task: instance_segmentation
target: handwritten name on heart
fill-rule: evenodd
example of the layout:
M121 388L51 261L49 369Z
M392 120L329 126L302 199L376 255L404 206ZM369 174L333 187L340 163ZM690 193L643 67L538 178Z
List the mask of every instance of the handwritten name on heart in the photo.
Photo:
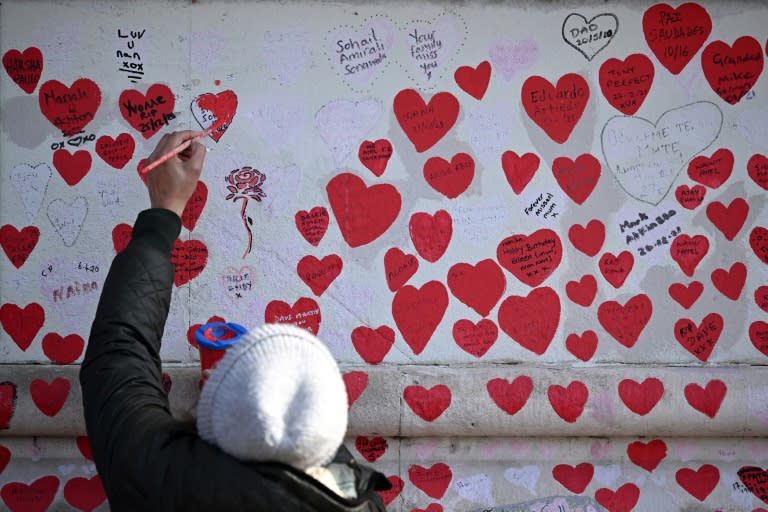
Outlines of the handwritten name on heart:
M378 436L371 438L363 436L358 436L355 440L355 447L358 451L368 462L372 463L379 459L386 451L388 444L386 440L382 437Z
M0 245L11 263L18 269L25 263L29 256L36 246L40 237L40 231L38 227L34 226L26 226L20 230L9 224L5 224L0 229Z
M768 470L763 470L762 468L753 466L744 466L739 469L737 473L742 483L759 499L768 505Z
M404 25L400 37L407 56L403 66L413 80L422 88L428 88L440 80L447 67L454 58L461 44L466 37L467 28L463 19L456 15L450 13L446 13L431 21L421 20L415 20Z
M333 70L353 89L366 90L373 86L378 76L388 65L391 59L391 51L395 35L394 25L390 19L384 16L374 16L358 27L346 25L335 28L329 32L326 38L326 54Z
M424 178L431 187L449 199L454 199L464 192L471 185L475 172L475 163L472 157L466 153L458 153L452 157L450 162L440 157L431 157L425 163L423 169Z
M295 302L292 306L285 302L277 300L272 301L265 307L265 323L282 323L293 324L306 329L317 335L320 326L321 318L321 313L320 308L316 301L310 298L302 297Z
M385 139L379 139L375 141L364 140L361 144L358 151L358 157L362 164L372 172L375 176L380 177L386 169L388 162L392 155L393 149L389 140Z
M109 165L117 169L121 169L132 159L135 148L135 141L131 135L127 133L122 133L115 139L106 135L99 137L96 142L95 152Z
M615 108L624 114L630 116L635 114L643 104L649 93L652 86L655 73L652 61L643 54L637 53L630 55L623 60L612 58L605 61L601 66L599 72L599 81L602 93L608 102Z
M546 78L539 76L532 76L525 80L521 92L523 106L529 118L536 124L554 141L559 144L563 144L568 139L583 113L589 98L589 86L582 76L574 73L569 73L560 77L554 87Z
M692 237L685 234L681 234L674 238L670 247L670 253L673 260L678 263L681 270L689 277L693 276L696 268L700 262L707 254L709 247L709 240L703 235L696 235Z
M749 244L759 261L768 265L768 229L761 226L757 226L750 232L749 239Z
M452 335L457 345L466 352L478 358L482 357L493 345L496 341L498 337L498 328L493 321L486 319L482 319L476 324L469 320L465 319L461 319L454 323L452 331Z
M192 239L185 241L177 238L174 242L170 260L175 269L174 282L177 287L183 286L195 278L199 276L206 266L208 261L208 249L205 243L199 240Z
M217 143L231 124L236 112L238 104L237 95L231 90L226 90L219 93L206 93L196 97L192 102L190 108L195 119L204 131L214 127L214 129L208 135Z
M76 135L80 132L94 119L101 102L101 91L95 82L85 77L77 80L69 87L55 80L50 80L41 85L39 92L39 104L41 111L46 118L67 137Z
M175 98L170 88L163 84L158 83L148 87L146 94L134 89L125 90L120 94L119 101L120 112L129 125L140 133L145 139L149 139L165 126L169 124L170 120L175 119L173 112Z
M623 305L616 301L606 301L598 306L598 320L603 327L614 339L627 348L632 348L637 341L640 335L650 320L653 311L652 302L646 294L638 294L630 299Z
M433 95L427 104L418 91L411 89L406 89L401 91L395 96L393 104L394 113L403 131L419 153L424 152L439 142L453 126L458 118L459 110L459 101L449 92L440 92Z
M255 278L257 271L251 266L246 265L239 268L231 267L225 267L219 275L219 282L227 297L233 304L242 306L245 303L250 303L255 297Z
M0 307L0 324L10 337L22 351L26 351L29 347L39 331L42 327L45 320L45 312L41 305L35 302L32 302L22 308L15 304L8 303L4 304Z
M634 264L634 258L631 252L627 251L623 251L615 256L609 252L604 253L600 259L598 265L602 275L613 287L617 289L621 287L631 271Z
M341 274L343 267L343 262L337 254L332 254L319 259L311 255L308 255L300 259L297 265L297 273L303 282L309 286L313 293L318 296L322 295L331 283Z
M605 160L622 188L629 196L652 205L660 203L667 194L686 162L695 155L708 147L719 135L723 120L723 114L717 106L709 102L696 102L666 112L654 123L638 117L617 116L609 119L602 130L601 143Z
M562 246L559 236L553 231L549 229L540 229L529 235L516 234L502 240L497 247L497 259L502 266L525 284L532 287L538 286L548 278L558 267L562 258Z
M428 261L433 263L440 259L447 249L452 237L453 229L453 223L452 218L448 212L444 210L438 210L434 215L424 212L417 212L412 215L409 221L409 233L414 246L421 257Z
M6 71L13 81L24 91L28 94L33 93L38 83L42 73L44 65L43 56L39 48L35 47L29 47L22 52L16 49L10 49L3 55L2 62Z
M53 502L60 486L60 481L58 477L52 475L48 475L37 479L29 484L18 482L11 482L4 485L0 491L0 497L13 512L17 512L29 510L45 511ZM34 504L35 509L31 509L30 504Z
M702 155L692 159L688 165L688 175L691 179L708 187L714 189L719 188L730 176L733 170L734 162L734 155L728 148L720 148L713 153L711 157Z
M601 173L601 164L595 157L587 153L577 157L575 161L565 157L559 157L554 160L552 164L552 172L558 184L565 193L576 203L580 205L584 203L589 197L597 184Z
M392 302L392 314L398 329L406 342L416 355L420 354L424 349L438 326L442 320L448 305L448 295L444 285L438 281L429 281L419 288L409 285L401 287L396 293Z
M693 210L703 203L707 191L703 185L698 185L689 188L687 185L680 185L675 191L675 196L679 203L686 209Z
M304 239L313 246L318 246L325 234L327 230L329 222L329 216L326 208L322 206L315 206L310 211L300 210L295 215L295 223L298 230Z
M437 463L428 468L417 465L411 465L408 470L408 475L411 482L426 494L434 499L438 500L442 498L451 482L453 474L449 466L443 463Z
M643 32L648 45L661 64L668 70L675 75L679 74L697 53L707 39L712 29L711 19L705 8L693 2L686 2L676 8L664 3L657 3L645 11L642 21Z
M397 248L389 248L385 254L384 259L384 267L386 280L390 291L395 292L407 282L415 274L418 269L419 265L418 259L414 255L405 253Z
M558 294L551 288L547 287L533 289L526 297L512 295L506 298L501 304L498 311L498 324L504 332L523 347L539 355L544 354L552 341L560 320L561 307Z
M565 18L562 27L562 36L566 43L574 48L590 61L611 42L618 30L618 19L614 14L606 13L600 14L588 20L580 14L572 13Z
M691 320L684 318L675 321L674 330L675 337L680 345L700 360L706 362L714 348L723 330L724 324L722 316L717 313L710 313L704 317L698 326Z
M763 49L757 40L749 36L742 36L735 40L732 46L722 41L713 41L704 48L701 56L702 68L705 76L711 87L723 100L732 105L738 103L754 86L762 72L764 66Z
M768 158L765 156L760 154L756 154L751 156L747 165L748 174L756 184L766 190L768 190Z

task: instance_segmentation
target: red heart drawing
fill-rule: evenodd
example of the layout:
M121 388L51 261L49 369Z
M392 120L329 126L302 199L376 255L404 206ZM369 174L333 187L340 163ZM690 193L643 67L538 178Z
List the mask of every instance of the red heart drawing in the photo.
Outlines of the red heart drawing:
M540 159L536 154L530 153L526 153L521 156L512 151L505 151L502 155L502 168L506 178L514 193L519 195L523 191L538 169L540 164Z
M107 497L100 478L98 474L90 478L78 477L70 479L65 485L63 494L65 499L68 504L77 509L86 512L91 512L105 501Z
M735 198L727 207L718 201L714 201L707 206L706 211L706 216L723 234L727 240L732 241L744 225L749 212L749 204L742 198Z
M702 203L706 194L706 188L702 185L697 185L691 188L686 185L680 185L675 191L675 196L681 206L692 211Z
M598 503L607 509L608 512L630 512L635 506L639 499L640 491L636 484L631 483L627 483L620 486L615 492L608 488L600 488L595 493L595 498Z
M301 210L295 214L295 223L298 230L302 236L307 242L316 247L324 236L327 230L329 222L329 215L326 208L322 206L315 206L309 212Z
M199 328L204 324L199 323L191 325L187 331L187 340L190 345L196 348L199 348L196 339L196 333ZM205 323L206 324L215 322L226 323L226 321L223 317L215 315L210 317Z
M415 486L434 499L438 500L442 498L451 482L453 474L449 466L443 463L437 463L428 468L417 465L411 465L408 470L409 479Z
M629 459L636 465L651 473L667 455L667 447L663 440L656 439L644 444L642 441L636 441L629 444L627 448L627 454Z
M711 31L712 26L711 19L706 9L693 2L687 2L676 8L664 3L655 4L644 12L642 23L643 30L647 44L662 65L673 74L678 75L696 54L707 39Z
M136 170L139 177L145 186L147 186L148 173L144 173L143 174L142 169L144 169L148 162L148 158L145 158L140 160Z
M475 162L469 154L465 153L457 153L452 158L450 162L440 157L432 157L427 160L423 168L423 174L425 179L430 186L438 192L450 199L456 198L468 188L474 178Z
M48 333L43 337L42 344L43 353L55 364L70 364L76 361L82 354L85 344L83 338L76 334L70 334L63 337L57 333Z
M634 263L634 256L628 251L622 251L617 257L609 252L604 253L599 260L599 268L603 276L613 287L617 289L621 287L631 271Z
M88 460L93 461L93 457L91 445L88 436L76 436L76 444L82 456Z
M571 301L584 307L589 307L592 303L596 295L597 289L597 280L591 275L585 275L578 281L569 281L566 285L565 289L568 297Z
M599 83L603 94L609 104L627 116L633 116L644 102L652 86L655 72L652 61L645 55L640 53L635 53L626 57L623 61L615 58L609 58L601 66L599 72Z
M321 296L328 287L340 274L343 268L343 263L340 257L336 254L332 254L324 257L320 260L312 255L308 255L300 259L297 265L297 272L302 281L307 284L315 295Z
M358 451L369 463L373 463L383 455L388 447L387 441L382 437L378 436L371 438L363 436L357 436L355 442L355 446Z
M198 181L195 189L186 204L181 216L182 224L187 230L192 231L195 227L198 220L206 204L208 195L208 189L203 181Z
M177 287L182 286L198 276L205 269L208 259L208 251L207 247L202 241L192 239L185 241L176 238L171 254L171 262L175 270L174 282Z
M697 327L694 322L686 318L682 318L676 321L674 328L675 337L681 346L700 360L706 362L715 346L723 330L723 318L717 313L710 313L703 318L701 324Z
M11 338L22 351L26 351L29 347L44 323L45 319L45 312L40 304L33 302L22 308L14 304L9 303L3 304L0 308L0 323Z
M632 348L650 319L653 311L652 302L646 294L637 294L630 299L622 306L618 301L604 301L598 308L598 320L605 330L622 345L628 348Z
M375 329L365 326L360 326L354 329L351 333L351 340L354 347L363 360L367 363L375 365L381 363L388 353L395 341L395 333L390 327L383 325Z
M2 474L10 461L11 453L9 449L4 446L0 445L0 474Z
M54 417L61 409L64 405L71 389L71 384L69 379L59 377L54 379L50 383L41 379L35 379L30 383L29 390L32 400L40 411L44 414L50 417Z
M704 388L694 383L687 384L684 389L684 393L687 401L693 408L701 412L711 418L715 417L725 397L727 390L726 384L720 380L715 379L708 382Z
M128 245L132 237L132 226L126 223L122 223L115 226L112 231L112 239L115 252L118 253L125 249Z
M760 226L756 227L750 232L749 241L750 246L755 254L761 262L768 264L768 229ZM2 238L2 230L0 230L0 238Z
M39 240L40 232L36 226L26 226L19 231L13 225L7 224L0 227L0 245L11 263L18 269L25 263L32 251L36 246Z
M418 212L413 214L409 221L409 234L416 250L421 257L428 261L433 263L438 260L445 252L451 240L452 234L452 219L449 213L444 210L437 210L434 215L424 212Z
M427 389L419 385L410 385L405 387L403 395L404 400L414 413L425 421L432 422L442 415L446 409L450 406L452 397L450 389L446 385L439 384Z
M656 378L650 377L645 379L641 384L631 379L625 379L621 381L618 386L618 394L624 404L633 412L641 416L648 414L662 398L664 391L664 386L660 380Z
M392 302L392 315L401 334L406 342L417 356L422 352L442 319L448 306L448 295L444 285L438 281L432 281L425 283L420 289L410 285L402 286L396 293Z
M565 157L559 157L554 160L552 164L552 172L560 188L576 203L580 205L584 203L591 194L598 182L601 172L601 164L595 157L588 153L578 156L575 161Z
M238 101L236 94L231 90L226 90L216 94L210 93L202 94L194 99L191 106L193 115L202 128L206 130L213 128L209 134L214 141L218 142L231 124L237 109Z
M583 492L592 480L594 473L594 467L591 463L585 462L575 466L571 466L567 464L557 464L552 470L552 477L572 493L579 494Z
M459 319L453 326L452 333L454 340L459 347L466 352L478 358L482 357L493 345L498 337L498 329L496 325L493 321L486 319L482 319L476 324L466 319Z
M741 481L753 494L757 498L768 504L768 470L764 470L760 467L748 466L744 466L739 469L737 473ZM763 509L756 509L754 512Z
M387 490L377 491L377 492L381 497L385 507L389 505L401 492L405 483L397 475L393 475L386 478L391 483L391 488Z
M53 165L64 180L70 186L74 186L82 180L88 173L92 164L92 158L89 152L85 150L79 150L72 154L64 148L59 148L53 154Z
M517 413L524 407L533 391L533 381L529 376L521 375L510 381L500 378L495 378L488 381L486 386L488 394L495 404L503 411L511 416Z
M170 120L175 119L173 112L175 98L170 88L160 83L149 86L146 95L136 90L131 89L125 90L120 94L119 101L120 112L129 125L140 133L145 139L149 139L165 126L169 124Z
M682 468L677 471L674 478L681 487L698 500L703 502L712 492L720 480L720 474L718 468L710 464L703 464L697 471L689 468Z
M415 274L418 269L419 265L417 258L411 254L406 254L397 248L391 248L385 253L384 260L384 268L389 289L393 292L397 290L402 286Z
M745 283L747 274L747 268L742 262L736 262L727 270L720 268L714 270L711 275L712 284L725 296L734 301L738 300Z
M569 423L574 423L581 414L588 399L588 389L581 381L572 381L567 388L559 385L554 384L549 386L547 392L548 398L553 409L563 420Z
M760 43L751 36L742 36L735 40L732 46L720 40L709 43L704 49L701 56L702 67L704 75L711 87L723 100L732 105L738 103L752 88L757 81L764 67L763 56L763 50Z
M554 141L560 144L564 143L569 137L582 115L589 98L589 86L582 76L574 73L569 73L560 77L555 87L548 80L540 76L531 76L525 80L521 92L523 106L529 118L535 123Z
M369 378L367 373L360 371L351 371L342 374L343 379L347 393L348 399L348 408L351 408L354 403L358 400L367 387Z
M305 329L316 335L319 330L321 319L321 313L320 308L316 301L311 298L303 297L297 300L292 306L282 301L274 300L267 304L265 311L265 323L280 323L293 324Z
M428 505L426 509L415 508L410 512L443 512L443 508L440 504L436 503L432 503Z
M0 491L0 496L11 512L45 512L53 502L58 491L60 481L56 476L48 475L38 479L28 485L20 482L11 482L4 485Z
M491 64L487 60L482 62L475 68L468 66L462 66L456 69L454 74L454 78L458 86L469 95L479 100L483 98L489 84L491 75Z
M605 239L605 226L600 220L594 219L589 221L586 227L576 224L572 225L569 229L568 236L573 246L578 250L591 257L595 256L600 251Z
M749 329L749 334L750 340L754 347L764 355L768 356L768 323L759 320L751 323Z
M374 142L367 140L363 141L360 146L358 152L358 157L361 163L372 172L375 176L380 177L386 169L388 162L392 155L393 149L389 140L385 139L379 139Z
M17 389L15 384L5 381L7 382L0 382L0 430L10 428L10 421L14 415L17 396Z
M501 265L521 281L529 286L534 287L539 285L556 270L560 263L562 256L562 246L559 236L552 229L540 229L530 235L516 234L502 240L497 247L497 259Z
M717 189L729 178L732 173L734 162L734 155L728 148L721 148L714 152L711 157L701 156L692 159L688 165L688 176L693 180L712 189Z
M565 344L568 351L579 359L585 362L590 360L596 351L598 343L598 339L596 333L591 330L585 330L580 337L577 333L572 333L567 336Z
M6 71L13 81L23 90L28 94L33 93L38 83L42 73L44 65L42 53L39 48L33 47L29 47L22 52L16 49L9 49L3 56L2 62Z
M498 309L498 323L501 329L514 340L522 346L538 355L544 354L552 340L559 324L561 308L558 294L552 288L544 287L532 290L526 297L511 295L504 300Z
M122 133L115 139L106 135L100 137L96 140L95 151L107 164L117 169L121 169L132 159L135 148L135 140L129 133Z
M447 277L447 284L453 295L460 301L474 310L482 317L486 317L496 305L506 289L506 280L502 270L493 259L485 259L473 265L466 263L459 263L454 265L449 269Z
M764 285L757 288L754 293L754 298L756 303L759 308L768 313L768 285Z
M687 286L681 283L675 283L669 286L668 291L669 295L685 309L689 309L697 300L703 291L704 288L702 283L698 281L693 281Z
M96 83L86 78L80 78L69 87L55 80L50 80L41 85L38 93L40 110L47 119L67 137L77 135L93 120L101 102L101 92Z
M460 106L458 100L451 94L447 92L439 92L432 96L429 103L425 102L418 91L411 89L404 89L395 96L393 106L395 115L403 131L419 153L426 151L440 141L453 126L458 118Z
M754 154L749 160L747 166L748 174L756 184L766 190L768 190L768 158L760 154Z
M361 178L351 173L341 173L330 180L326 186L326 190L331 207L344 239L351 247L358 247L369 243L375 240L389 228L398 216L401 205L401 196L394 186L387 184L380 184L367 187Z
M707 254L709 247L709 240L703 235L696 235L691 237L686 234L680 234L673 239L670 248L670 253L673 260L677 262L683 273L690 277L694 274L696 268L699 263Z

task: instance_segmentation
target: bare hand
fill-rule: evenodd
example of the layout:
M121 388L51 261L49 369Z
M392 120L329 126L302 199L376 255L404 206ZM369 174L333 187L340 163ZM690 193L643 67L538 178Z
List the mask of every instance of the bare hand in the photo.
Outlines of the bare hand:
M193 193L202 170L206 151L204 145L193 141L189 147L152 170L148 173L147 182L151 208L164 208L172 211L181 217L187 202ZM200 134L200 132L188 130L165 134L147 160L148 164L174 149L186 141Z

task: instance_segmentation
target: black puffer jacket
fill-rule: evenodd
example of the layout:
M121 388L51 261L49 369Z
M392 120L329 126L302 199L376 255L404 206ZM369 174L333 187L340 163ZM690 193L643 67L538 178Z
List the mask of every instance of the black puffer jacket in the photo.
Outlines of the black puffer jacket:
M243 462L224 453L198 436L194 425L176 420L171 415L167 396L162 385L160 351L161 338L169 309L174 273L170 260L172 246L181 229L180 218L170 210L150 209L140 213L133 229L132 239L127 248L115 257L104 285L80 374L86 425L96 465L113 511L254 511L381 511L386 510L375 490L388 489L389 483L383 475L351 462L358 477L358 502L339 497L302 472L281 464Z

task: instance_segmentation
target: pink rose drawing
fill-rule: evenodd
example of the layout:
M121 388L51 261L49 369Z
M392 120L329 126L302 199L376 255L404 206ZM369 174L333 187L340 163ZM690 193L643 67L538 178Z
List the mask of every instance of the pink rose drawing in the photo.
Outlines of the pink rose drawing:
M227 186L228 194L225 199L235 202L242 200L243 202L240 214L244 225L248 234L248 244L243 259L252 251L253 236L250 227L253 223L252 219L246 215L246 209L249 199L253 199L259 202L267 196L261 187L266 180L267 176L259 171L248 166L238 169L232 170L225 179Z

